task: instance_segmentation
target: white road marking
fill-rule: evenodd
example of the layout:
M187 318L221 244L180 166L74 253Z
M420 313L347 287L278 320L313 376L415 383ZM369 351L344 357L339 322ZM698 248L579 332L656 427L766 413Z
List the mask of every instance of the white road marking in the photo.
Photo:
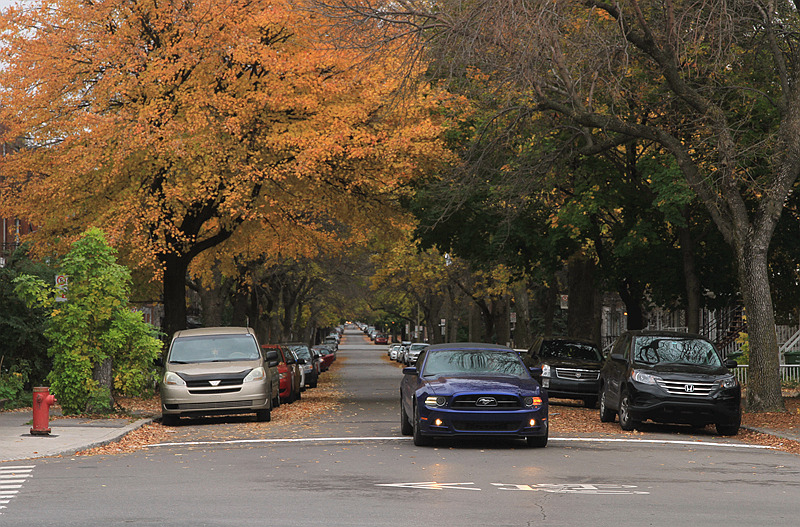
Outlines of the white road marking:
M472 487L467 487L464 485L474 485L474 482L454 483L421 482L420 482L415 483L404 483L382 484L376 484L376 486L423 489L426 490L437 490L450 489L463 490L480 491L480 488Z
M248 444L293 443L385 441L410 441L411 437L403 436L377 436L373 437L334 437L300 438L251 439L210 441L167 442L148 445L144 447L197 446ZM564 442L585 442L594 443L613 442L670 445L681 445L699 447L758 449L774 449L774 447L768 446L734 443L729 443L702 441L639 439L609 438L591 438L549 437L549 443Z
M0 515L2 515L2 511L8 508L6 505L17 495L19 491L10 489L20 489L25 481L32 476L34 465L16 466L4 466L0 465Z

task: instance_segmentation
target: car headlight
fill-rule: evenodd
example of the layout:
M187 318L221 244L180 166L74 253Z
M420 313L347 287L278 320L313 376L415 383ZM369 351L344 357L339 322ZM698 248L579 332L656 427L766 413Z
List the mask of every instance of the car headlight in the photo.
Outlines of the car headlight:
M428 396L425 401L425 405L431 407L435 406L438 407L442 407L446 406L447 402L447 398L443 396Z
M734 376L730 376L717 381L717 386L722 389L728 389L735 388L738 384L738 382Z
M527 396L529 397L524 397L523 401L524 405L528 408L538 408L542 406L542 397L533 397Z
M633 381L638 382L644 384L657 385L658 377L643 372L638 370L633 370L631 373L631 377Z
M186 382L177 374L173 372L169 371L164 374L164 384L174 386L186 386Z
M551 369L550 365L546 364L542 364L541 368L542 370L542 377L550 377L551 373Z
M258 367L251 370L249 374L244 378L244 382L250 382L261 381L266 378L266 373L264 367Z

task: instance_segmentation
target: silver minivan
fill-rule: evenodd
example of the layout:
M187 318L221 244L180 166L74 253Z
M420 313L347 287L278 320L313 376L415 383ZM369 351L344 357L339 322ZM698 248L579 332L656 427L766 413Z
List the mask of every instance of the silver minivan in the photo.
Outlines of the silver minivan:
M232 327L212 327L177 331L174 335L163 365L165 371L160 384L162 422L166 425L175 425L181 416L255 413L258 421L270 421L274 401L278 400L277 351L262 352L252 328Z

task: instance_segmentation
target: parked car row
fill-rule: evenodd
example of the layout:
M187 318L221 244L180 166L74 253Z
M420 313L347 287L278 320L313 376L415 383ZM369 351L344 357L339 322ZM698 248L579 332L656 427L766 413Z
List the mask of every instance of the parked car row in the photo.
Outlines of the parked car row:
M272 410L284 402L291 403L299 399L304 389L316 387L321 373L327 370L335 358L335 350L323 345L324 351L301 343L260 345L252 328L230 327L217 327L185 330L176 332L164 359L157 362L164 370L160 386L163 425L176 425L182 416L218 415L254 413L258 421L270 421Z
M405 341L399 344L392 344L387 350L387 354L391 359L406 365L411 365L415 363L421 352L430 345L427 343L414 343L407 341Z
M665 331L629 331L620 336L606 355L591 341L562 337L541 337L527 350L512 350L504 346L469 343L442 344L422 347L415 358L401 359L414 345L391 345L387 351L390 357L401 362L408 361L401 384L400 424L402 433L413 436L415 445L428 445L436 437L471 436L503 436L525 438L530 446L545 447L548 436L548 404L551 397L582 400L587 407L599 406L599 421L612 422L618 414L622 430L634 430L646 420L703 427L713 423L719 435L736 435L741 424L741 387L730 369L737 367L733 359L724 360L710 341L698 335Z
M382 332L373 326L358 322L356 324L370 339L373 343L378 344L388 344L390 339L388 335Z
M699 335L680 332L641 330L626 332L618 338L604 358L595 343L579 339L558 337L540 337L522 356L527 365L541 368L541 383L551 397L583 400L587 407L595 407L599 400L601 422L613 422L618 414L622 430L633 430L646 420L662 423L688 424L696 428L714 424L719 435L736 435L741 424L741 387L731 371L738 364L732 359L723 360L711 342Z

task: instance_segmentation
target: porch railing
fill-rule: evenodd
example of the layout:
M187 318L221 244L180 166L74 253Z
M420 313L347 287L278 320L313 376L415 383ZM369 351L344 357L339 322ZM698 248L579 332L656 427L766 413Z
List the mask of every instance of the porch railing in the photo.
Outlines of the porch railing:
M784 382L791 382L800 383L800 365L781 365L780 368L781 380ZM745 386L747 383L747 379L748 365L740 365L732 370L739 382Z

